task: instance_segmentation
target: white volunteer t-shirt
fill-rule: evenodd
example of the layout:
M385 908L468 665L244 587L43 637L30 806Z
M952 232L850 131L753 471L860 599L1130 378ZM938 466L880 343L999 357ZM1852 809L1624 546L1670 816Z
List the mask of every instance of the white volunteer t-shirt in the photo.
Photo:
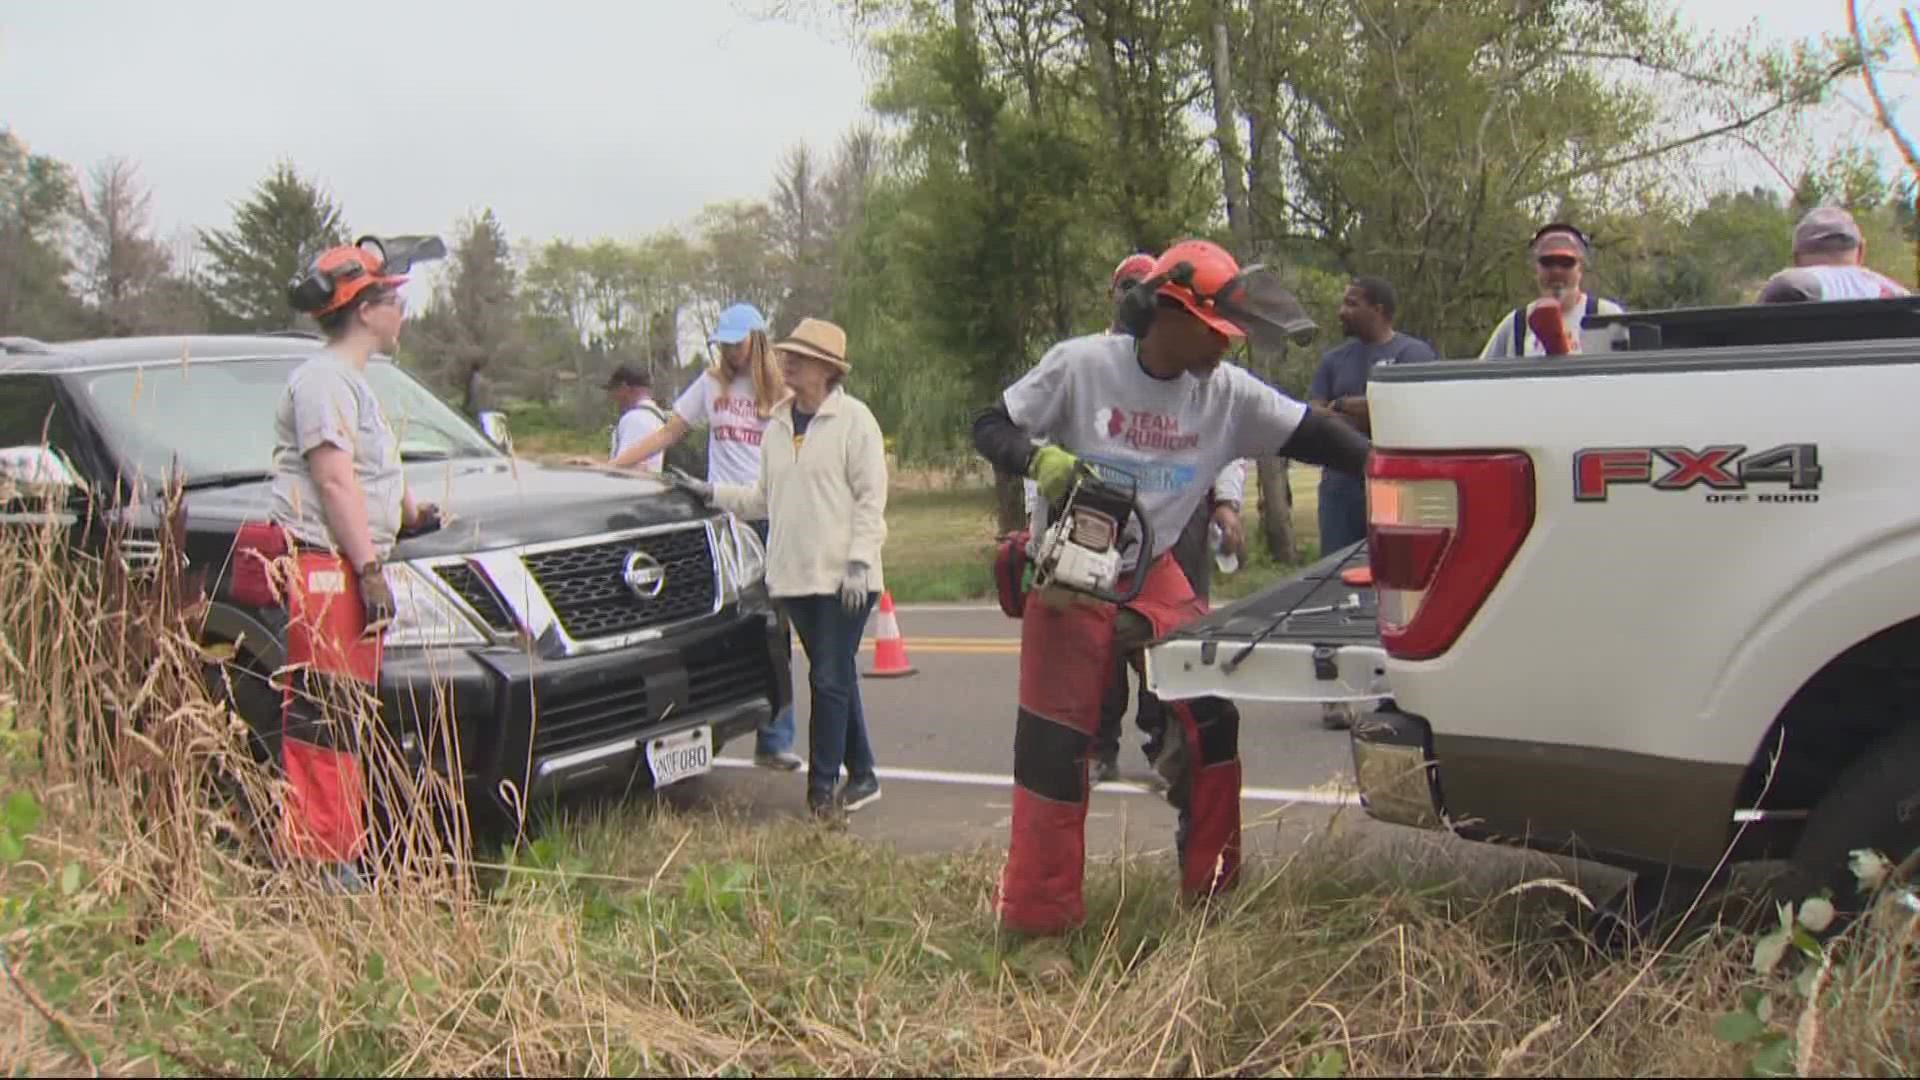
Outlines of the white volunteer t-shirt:
M1480 355L1483 359L1523 356L1547 356L1546 348L1529 325L1523 324L1525 330L1522 350L1518 354L1513 349L1512 312L1510 308L1490 336ZM1570 311L1562 310L1562 320L1571 353L1582 353L1582 332L1585 316L1585 300ZM1596 298L1595 315L1623 314L1626 309L1616 302L1605 298Z
M1031 436L1054 442L1106 475L1126 472L1137 482L1139 500L1154 533L1154 557L1172 548L1218 473L1236 459L1272 456L1287 442L1306 413L1306 406L1287 397L1236 365L1223 362L1206 381L1187 374L1166 381L1149 375L1136 360L1136 340L1128 336L1098 334L1066 340L1051 348L1036 367L1003 394L1011 419Z
M612 431L609 459L617 458L622 451L663 427L665 423L663 413L650 398L621 414ZM657 472L663 468L664 455L663 451L640 461L639 467L646 470Z
M674 411L690 426L709 425L708 480L714 483L752 485L757 481L760 465L760 447L767 421L757 415L751 376L741 375L723 390L709 374L702 373L674 402Z

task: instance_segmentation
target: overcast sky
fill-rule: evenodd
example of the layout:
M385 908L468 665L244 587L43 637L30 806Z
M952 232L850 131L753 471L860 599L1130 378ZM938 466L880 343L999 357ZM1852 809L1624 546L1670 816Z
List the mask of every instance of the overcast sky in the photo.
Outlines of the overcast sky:
M113 153L130 156L153 191L154 225L163 237L186 225L225 225L232 207L283 155L339 198L355 231L451 231L460 215L491 203L513 238L632 236L688 219L709 201L764 196L778 157L798 139L826 150L863 112L866 74L846 45L821 32L745 17L737 0L477 0L350 5L323 10L252 0L5 0L0 5L0 120L32 148L84 169ZM1776 38L1844 31L1845 0L1691 0L1681 10L1705 28L1728 31L1751 25ZM1893 12L1896 0L1869 0L1868 11Z

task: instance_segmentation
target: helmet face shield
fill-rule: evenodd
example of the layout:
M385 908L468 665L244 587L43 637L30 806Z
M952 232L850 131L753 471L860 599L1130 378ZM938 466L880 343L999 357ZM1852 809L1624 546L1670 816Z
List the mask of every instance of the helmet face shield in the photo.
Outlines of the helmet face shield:
M366 235L356 241L356 246L372 255L381 268L380 273L387 275L402 275L408 273L415 262L445 258L447 250L440 237L412 235L388 237Z
M1242 331L1259 347L1279 349L1289 344L1306 345L1317 335L1318 327L1299 301L1272 271L1256 265L1247 269L1214 296L1211 306Z

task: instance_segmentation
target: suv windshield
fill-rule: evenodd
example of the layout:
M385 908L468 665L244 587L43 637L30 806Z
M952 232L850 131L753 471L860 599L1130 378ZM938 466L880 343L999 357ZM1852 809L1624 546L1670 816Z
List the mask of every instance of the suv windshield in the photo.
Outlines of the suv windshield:
M137 368L109 370L82 376L79 386L124 459L150 481L162 482L176 462L184 481L271 473L274 442L274 416L292 371L309 357L297 355L261 359L158 363ZM402 458L409 461L498 456L499 452L467 420L390 362L377 360L368 366L366 376L399 440Z

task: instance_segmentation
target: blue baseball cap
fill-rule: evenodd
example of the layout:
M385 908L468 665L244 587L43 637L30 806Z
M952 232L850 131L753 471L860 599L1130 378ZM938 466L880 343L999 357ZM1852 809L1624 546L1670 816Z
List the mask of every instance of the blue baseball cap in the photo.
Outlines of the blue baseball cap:
M733 344L743 341L754 331L764 331L768 328L764 316L752 304L742 302L732 305L721 312L716 329L709 339L709 344Z

